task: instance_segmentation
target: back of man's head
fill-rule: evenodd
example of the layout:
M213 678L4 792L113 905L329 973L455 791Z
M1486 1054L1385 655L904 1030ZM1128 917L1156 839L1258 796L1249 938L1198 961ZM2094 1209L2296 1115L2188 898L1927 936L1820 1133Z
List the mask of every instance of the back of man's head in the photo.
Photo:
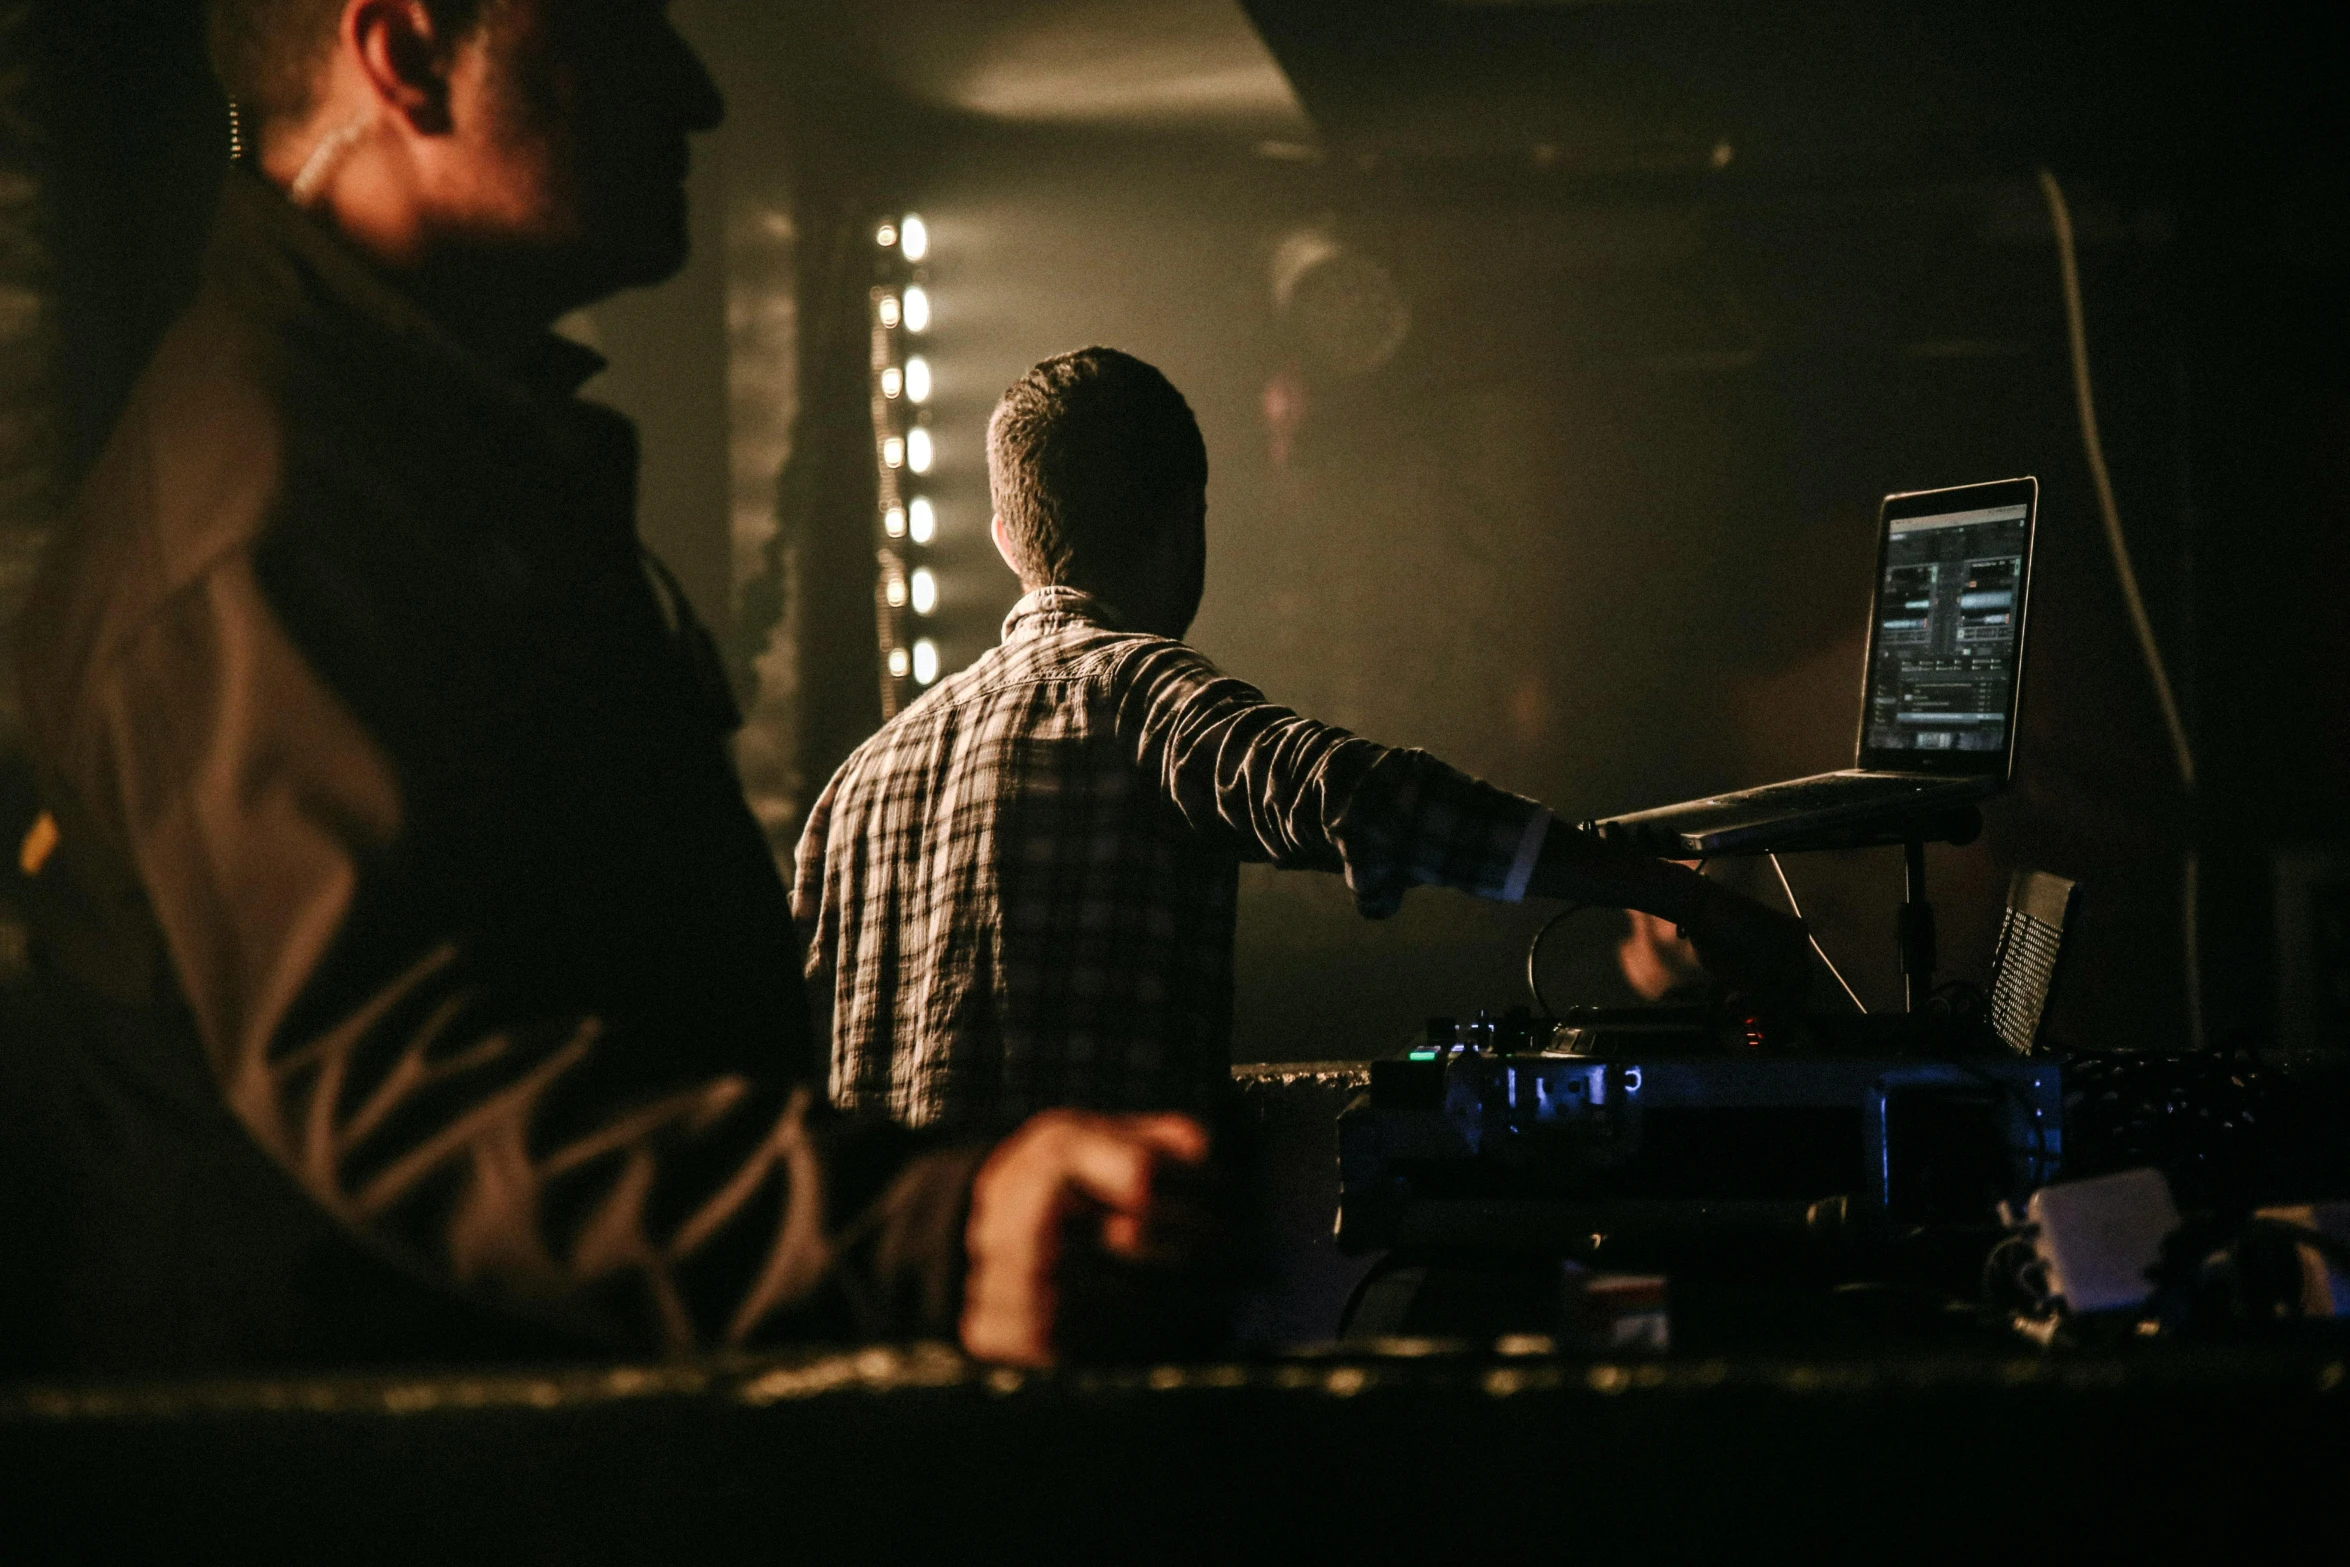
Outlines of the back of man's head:
M208 0L208 30L211 61L224 92L236 103L248 130L255 133L304 118L312 107L319 76L332 51L349 0ZM482 16L506 0L420 0L439 37L452 43L468 35Z
M1153 366L1112 348L1091 347L1044 361L1008 389L989 423L989 462L992 498L1011 563L1027 585L1068 584L1117 591L1160 558L1172 530L1198 528L1209 464L1196 420L1180 392Z

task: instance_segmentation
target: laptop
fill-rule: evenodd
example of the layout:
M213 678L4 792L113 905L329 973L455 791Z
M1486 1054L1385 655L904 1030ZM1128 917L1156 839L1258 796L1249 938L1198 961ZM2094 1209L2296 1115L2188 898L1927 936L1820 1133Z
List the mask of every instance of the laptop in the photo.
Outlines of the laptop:
M1820 836L1895 829L1907 818L1949 811L1999 791L2010 779L2022 677L2038 494L2037 479L2026 478L1887 496L1881 507L1877 574L1853 768L1624 815L1594 824L1605 838L1655 853L1687 857L1761 853Z

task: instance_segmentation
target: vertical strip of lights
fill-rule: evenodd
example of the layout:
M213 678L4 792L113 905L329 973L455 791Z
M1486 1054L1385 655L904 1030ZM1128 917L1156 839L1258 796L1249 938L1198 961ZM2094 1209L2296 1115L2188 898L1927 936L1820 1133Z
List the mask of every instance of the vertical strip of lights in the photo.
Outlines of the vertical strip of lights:
M939 524L926 481L938 455L929 422L933 372L921 346L932 325L927 266L931 242L928 227L919 216L909 214L880 222L875 231L878 253L871 317L872 410L879 484L879 574L876 609L882 661L882 705L885 718L893 716L940 676L938 645L923 629L938 607L938 580L928 558Z

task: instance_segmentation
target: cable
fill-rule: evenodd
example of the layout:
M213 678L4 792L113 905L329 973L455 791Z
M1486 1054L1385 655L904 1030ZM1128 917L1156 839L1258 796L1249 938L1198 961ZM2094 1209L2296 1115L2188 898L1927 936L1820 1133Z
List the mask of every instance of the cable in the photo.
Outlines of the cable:
M2196 767L2187 732L2145 607L2120 520L2097 423L2072 222L2066 198L2054 174L2043 167L2038 176L2054 225L2067 321L2071 364L2086 457L2105 529L2107 541L2134 630L2158 698L2184 788L2191 794L2196 788Z
M308 207L324 190L327 182L358 143L378 127L378 114L370 113L358 117L330 132L319 141L287 189L287 199L296 207Z
M2181 892L2181 922L2190 1048L2198 1052L2207 1049L2201 963L2199 854L2192 842L2184 853Z
M1555 1019L1558 1015L1545 999L1538 976L1537 961L1545 940L1558 925L1571 915L1581 911L1589 905L1570 903L1559 910L1538 930L1529 947L1526 963L1526 980L1535 1009L1545 1019Z
M2068 202L2054 172L2042 167L2037 177L2049 210L2057 246L2072 372L2084 449L2110 552L2137 641L2157 696L2184 792L2192 798L2197 790L2197 770L2189 735L2143 600L2119 516L2097 421L2073 226ZM2182 869L2182 936L2187 967L2186 996L2191 1043L2200 1050L2205 1040L2200 966L2198 861L2190 843Z
M1806 938L1811 948L1859 1012L1866 1016L1868 1010L1806 924ZM1793 914L1799 921L1805 919L1790 882L1777 855L1771 852L1767 857L1779 881Z

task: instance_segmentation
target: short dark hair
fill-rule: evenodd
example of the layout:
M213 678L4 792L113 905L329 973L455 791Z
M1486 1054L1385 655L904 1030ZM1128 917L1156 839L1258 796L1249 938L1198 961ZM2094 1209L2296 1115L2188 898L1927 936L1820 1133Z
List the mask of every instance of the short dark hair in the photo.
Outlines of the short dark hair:
M213 68L226 95L236 103L247 128L256 129L307 113L312 103L319 69L329 54L348 0L208 0L208 44ZM425 8L444 38L453 42L466 36L500 0L423 0Z
M1089 347L1038 363L1005 393L989 424L988 447L992 499L1020 576L1032 585L1117 579L1148 559L1163 529L1177 524L1203 493L1209 471L1205 445L1192 411L1179 391L1155 367L1113 348Z

